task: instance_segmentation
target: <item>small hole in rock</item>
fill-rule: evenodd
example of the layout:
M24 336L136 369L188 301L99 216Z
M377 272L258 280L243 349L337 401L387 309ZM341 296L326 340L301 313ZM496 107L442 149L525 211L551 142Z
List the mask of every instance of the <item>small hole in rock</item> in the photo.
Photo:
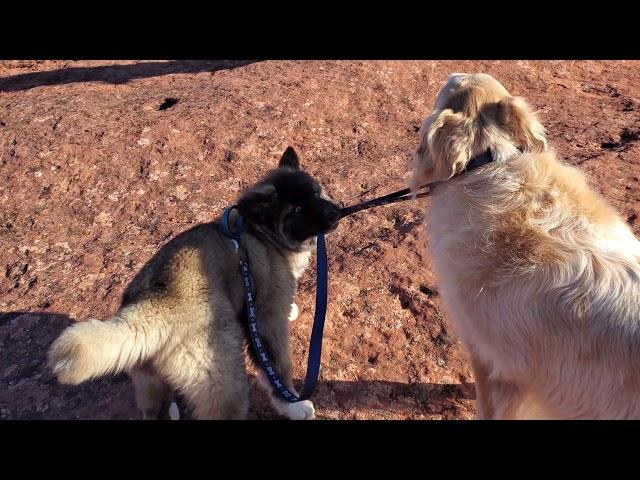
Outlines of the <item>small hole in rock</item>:
M158 110L161 111L168 109L175 105L178 101L178 99L172 98L166 98L162 104L158 107Z
M51 302L47 300L45 300L37 305L38 308L48 308L51 306Z
M430 298L437 296L438 293L436 289L430 288L428 286L424 285L420 285L419 287L419 291L424 294Z

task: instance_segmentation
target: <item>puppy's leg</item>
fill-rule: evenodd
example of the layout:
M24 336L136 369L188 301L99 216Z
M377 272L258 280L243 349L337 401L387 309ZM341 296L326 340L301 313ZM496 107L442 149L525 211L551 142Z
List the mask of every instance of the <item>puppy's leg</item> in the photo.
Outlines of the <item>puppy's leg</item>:
M264 327L262 334L262 340L272 360L274 368L288 389L297 395L292 383L292 368L290 350L290 339L288 322L284 321L284 316L274 312L270 315L263 311ZM308 400L292 403L282 400L270 384L265 374L257 363L258 377L258 382L265 389L269 396L271 404L279 414L293 420L313 419L315 415L315 410L312 402Z
M134 384L136 401L138 407L142 412L143 420L170 420L171 418L169 411L173 401L173 391L154 370L152 366L148 364L144 364L132 368L129 373Z
M174 354L167 369L171 371L170 377L178 386L187 401L193 408L193 418L200 420L240 420L246 418L249 406L249 384L245 365L243 332L233 316L228 322L221 321L222 328L211 331L203 331L199 334L192 333L191 337L181 343L179 351Z
M288 321L293 321L297 319L299 315L299 311L298 307L296 303L293 303L291 306L291 311L288 318L290 320Z
M294 403L290 403L281 399L277 393L270 384L268 379L262 369L258 366L258 371L257 378L259 385L267 392L271 404L276 411L281 415L286 417L291 420L310 420L315 418L315 409L313 403L308 400ZM287 388L295 394L299 395L290 383Z
M195 372L195 383L189 386L184 392L186 399L193 407L193 415L196 420L242 420L246 418L249 406L249 383L245 372L238 376L223 374L216 368Z

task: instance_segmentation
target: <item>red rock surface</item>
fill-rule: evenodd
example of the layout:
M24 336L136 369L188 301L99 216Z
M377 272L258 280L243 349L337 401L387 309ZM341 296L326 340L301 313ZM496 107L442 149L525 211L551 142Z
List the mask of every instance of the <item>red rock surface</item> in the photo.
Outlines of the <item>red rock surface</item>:
M0 284L0 417L4 419L139 419L128 377L98 380L79 387L60 386L44 368L45 352L52 340L71 322L93 317L110 318L127 283L163 243L189 226L212 218L275 163L288 144L300 151L304 167L322 181L333 199L346 205L404 187L421 119L430 112L436 93L451 72L488 72L515 94L525 96L539 111L558 155L581 168L640 235L640 87L640 62L518 61L332 61L192 62L0 61L0 263L4 271ZM328 239L330 262L330 295L320 383L313 398L319 419L468 419L474 417L474 383L461 345L445 322L425 248L421 218L428 199L362 212L346 220ZM304 277L299 294L300 318L292 324L297 379L304 375L314 296L313 270ZM251 418L275 418L262 393L255 390ZM179 101L168 108L158 110L168 97Z

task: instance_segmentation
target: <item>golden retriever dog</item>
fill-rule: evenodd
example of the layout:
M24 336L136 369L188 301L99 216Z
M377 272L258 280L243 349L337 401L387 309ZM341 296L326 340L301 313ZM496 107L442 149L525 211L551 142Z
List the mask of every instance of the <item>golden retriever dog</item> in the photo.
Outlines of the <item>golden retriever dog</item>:
M563 419L640 419L640 243L618 213L590 187L582 172L560 161L547 146L544 129L525 99L513 96L495 79L485 74L452 74L437 96L433 113L422 123L411 183L436 182L426 220L428 246L448 316L468 349L476 383L478 419L542 418ZM469 161L489 151L493 161L470 171L465 171Z

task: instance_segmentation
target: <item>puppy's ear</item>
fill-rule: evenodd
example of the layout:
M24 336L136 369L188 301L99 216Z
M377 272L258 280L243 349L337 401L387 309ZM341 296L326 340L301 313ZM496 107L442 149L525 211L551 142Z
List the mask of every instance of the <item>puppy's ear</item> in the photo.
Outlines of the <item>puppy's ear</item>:
M300 169L300 162L297 154L293 148L290 145L285 151L282 156L277 167L282 168L284 167L289 168L296 169L296 170Z
M495 108L495 120L498 126L509 134L510 140L523 150L529 152L539 152L543 151L547 148L546 135L544 128L537 119L531 108L523 98L519 97L507 97L496 103Z
M460 113L455 113L450 109L444 109L433 114L424 121L419 132L420 142L414 157L414 173L410 184L413 189L425 182L432 182L448 179L463 170L469 160L470 148L473 142L473 133L470 119Z
M245 218L251 219L264 218L272 209L275 202L277 202L278 196L275 186L269 183L257 185L243 195L238 202L238 209Z

